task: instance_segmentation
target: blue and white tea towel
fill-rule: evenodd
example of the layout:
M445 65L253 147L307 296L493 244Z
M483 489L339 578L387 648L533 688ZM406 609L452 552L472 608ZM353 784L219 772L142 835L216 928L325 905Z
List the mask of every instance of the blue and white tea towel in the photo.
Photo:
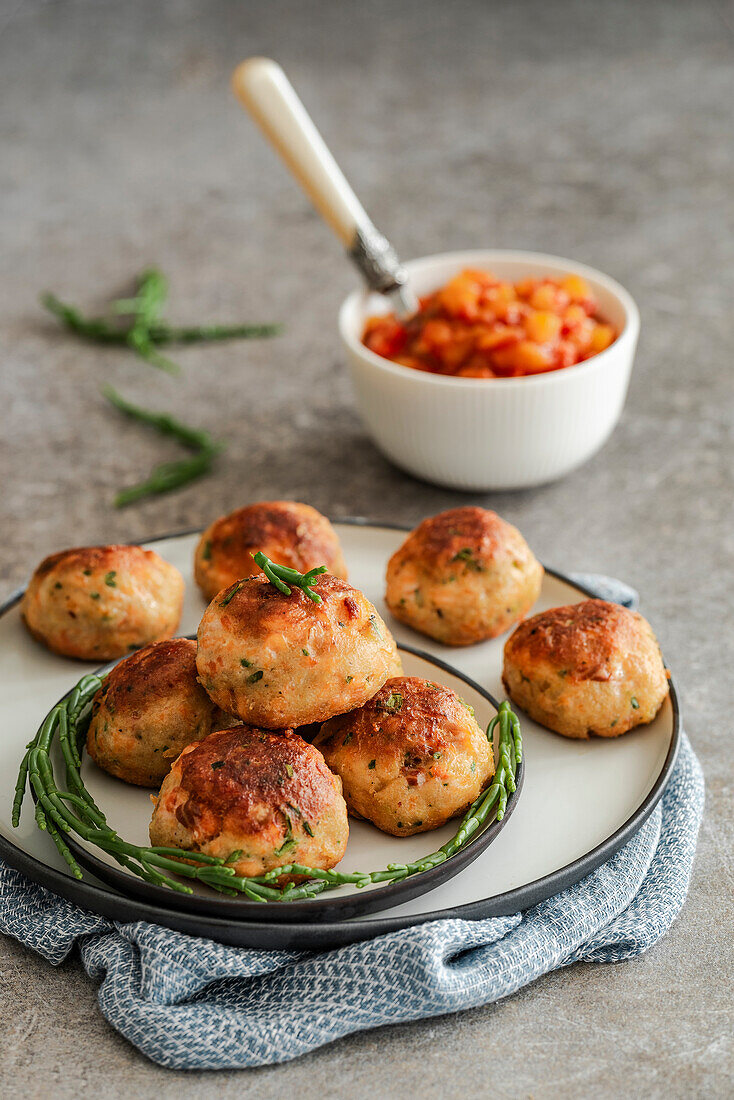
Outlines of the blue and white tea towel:
M286 1061L352 1032L471 1008L505 997L550 971L577 961L616 962L643 953L668 930L686 898L704 800L703 775L685 734L677 763L663 798L641 830L613 858L574 887L529 910L506 917L475 921L453 919L436 921L324 953L250 950L225 946L146 923L120 924L87 912L43 889L0 862L0 929L58 965L78 945L86 971L99 985L99 1006L110 1024L153 1061L172 1068L209 1069L256 1066ZM636 602L635 591L605 578L577 575L579 582L628 606Z

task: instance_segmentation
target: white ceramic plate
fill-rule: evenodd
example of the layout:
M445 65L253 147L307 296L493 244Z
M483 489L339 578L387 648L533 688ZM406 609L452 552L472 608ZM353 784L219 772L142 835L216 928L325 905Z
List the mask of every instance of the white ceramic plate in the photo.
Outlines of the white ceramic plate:
M672 770L679 734L674 688L653 723L614 740L569 741L543 729L521 714L526 774L522 797L506 829L464 870L428 893L402 902L378 915L324 923L278 923L206 916L181 910L173 893L166 904L128 898L92 877L83 884L72 878L49 838L36 830L28 794L20 827L12 830L10 815L15 774L25 745L48 710L91 666L52 655L29 637L14 605L0 619L0 689L2 693L3 735L0 746L0 856L46 886L94 910L121 920L145 919L232 943L254 946L329 946L450 914L473 918L513 912L544 899L587 874L630 838L652 811ZM419 636L391 619L383 600L385 564L405 536L401 530L364 523L336 523L353 583L375 603L398 639L442 660L498 698L504 698L500 678L504 637L469 648L450 649ZM367 826L354 824L354 864L371 869L384 864L438 846L454 832L452 827L410 839L388 838ZM125 787L89 766L87 780L112 821L128 839L144 841L149 812L136 806L147 794ZM180 633L194 633L205 604L192 579L192 564L196 533L164 538L148 544L182 571L188 585ZM587 598L586 592L558 574L546 573L536 611ZM375 852L367 867L365 843Z

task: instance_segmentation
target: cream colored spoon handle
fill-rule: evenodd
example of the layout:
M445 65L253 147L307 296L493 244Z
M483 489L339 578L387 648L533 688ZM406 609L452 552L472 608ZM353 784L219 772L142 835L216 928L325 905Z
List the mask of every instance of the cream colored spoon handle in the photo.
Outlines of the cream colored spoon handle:
M235 93L285 162L318 211L347 249L351 247L357 231L371 224L367 215L326 145L281 67L271 59L255 57L242 62L233 73L233 86Z
M244 61L235 69L232 80L234 92L279 154L321 215L342 243L372 289L391 295L400 313L413 312L418 302L407 286L407 275L390 244L374 226L337 164L281 67L271 59L255 57Z

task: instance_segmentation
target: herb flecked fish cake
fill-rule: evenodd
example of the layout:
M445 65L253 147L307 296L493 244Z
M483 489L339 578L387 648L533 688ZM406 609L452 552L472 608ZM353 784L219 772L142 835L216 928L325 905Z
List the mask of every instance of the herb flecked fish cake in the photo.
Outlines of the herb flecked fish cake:
M179 571L153 551L136 546L110 545L69 549L47 557L34 572L22 601L21 612L31 634L52 650L63 655L88 660L114 659L152 642L172 637L179 623L184 595L184 581Z
M271 729L308 725L362 705L393 675L402 670L395 642L370 600L344 580L327 574L320 576L313 589L321 599L317 604L297 586L286 596L262 574L237 582L219 593L206 609L198 630L197 670L203 687L223 710L238 715L244 722Z
M545 611L525 620L508 639L504 651L503 683L508 694L535 721L568 738L586 739L591 736L614 737L653 720L669 691L667 675L655 635L649 623L638 612L598 599L593 599Z
M390 678L370 700L359 708L326 721L314 741L330 767L341 777L345 797L351 813L368 819L383 831L399 837L435 829L463 812L476 799L494 772L493 749L484 731L477 724L472 709L447 687L417 677Z
M329 770L320 752L290 731L271 732L245 725L213 733L182 751L162 785L150 825L151 844L193 850L226 859L239 875L254 876L291 863L331 870L344 856L349 834L346 804L342 795L340 779Z
M386 602L393 615L414 629L447 645L469 645L498 636L524 617L538 598L544 571L518 530L491 511L476 507L463 507L441 513L422 522L391 557L387 569Z
M346 579L347 573L338 537L328 519L311 506L291 501L257 502L216 520L202 535L196 548L194 563L196 581L207 599L211 600L221 589L254 572L253 554L261 550L274 561L304 573L316 566L324 564L332 575Z
M184 747L208 735L214 729L233 725L233 717L222 713L198 682L196 667L196 642L185 637L152 644L120 661L109 674L93 700L91 720L87 731L87 751L96 764L111 774L131 784L157 788Z

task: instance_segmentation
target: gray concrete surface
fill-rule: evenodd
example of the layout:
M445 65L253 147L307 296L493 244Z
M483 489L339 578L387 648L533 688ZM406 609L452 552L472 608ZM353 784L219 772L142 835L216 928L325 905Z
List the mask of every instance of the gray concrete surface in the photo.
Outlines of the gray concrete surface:
M541 557L562 567L609 571L637 584L680 685L686 724L707 771L708 799L690 898L668 938L639 961L554 974L503 1003L459 1015L348 1038L287 1066L237 1073L184 1075L153 1067L111 1030L97 1011L94 988L75 959L54 970L12 941L3 941L1 1033L4 1096L202 1096L425 1097L720 1097L732 1095L732 786L731 715L732 499L731 398L734 150L731 141L733 10L731 3L477 3L300 2L5 0L0 9L0 93L2 206L0 580L6 594L45 553L70 543L135 539L198 523L249 499L292 495L331 512L410 521L457 502L457 496L414 481L391 468L367 441L353 410L335 334L335 309L354 278L327 233L228 94L228 75L241 57L264 52L282 60L369 210L406 256L472 245L527 247L573 256L608 271L628 286L642 307L643 329L634 379L622 422L610 443L583 470L540 491L474 497L518 524ZM37 293L46 286L93 307L151 261L171 274L174 318L286 320L289 329L278 341L184 350L182 380L170 381L121 352L85 347L59 331L37 308ZM108 378L132 398L173 410L230 442L213 478L167 497L119 513L109 505L113 492L169 453L165 445L110 413L97 393Z

